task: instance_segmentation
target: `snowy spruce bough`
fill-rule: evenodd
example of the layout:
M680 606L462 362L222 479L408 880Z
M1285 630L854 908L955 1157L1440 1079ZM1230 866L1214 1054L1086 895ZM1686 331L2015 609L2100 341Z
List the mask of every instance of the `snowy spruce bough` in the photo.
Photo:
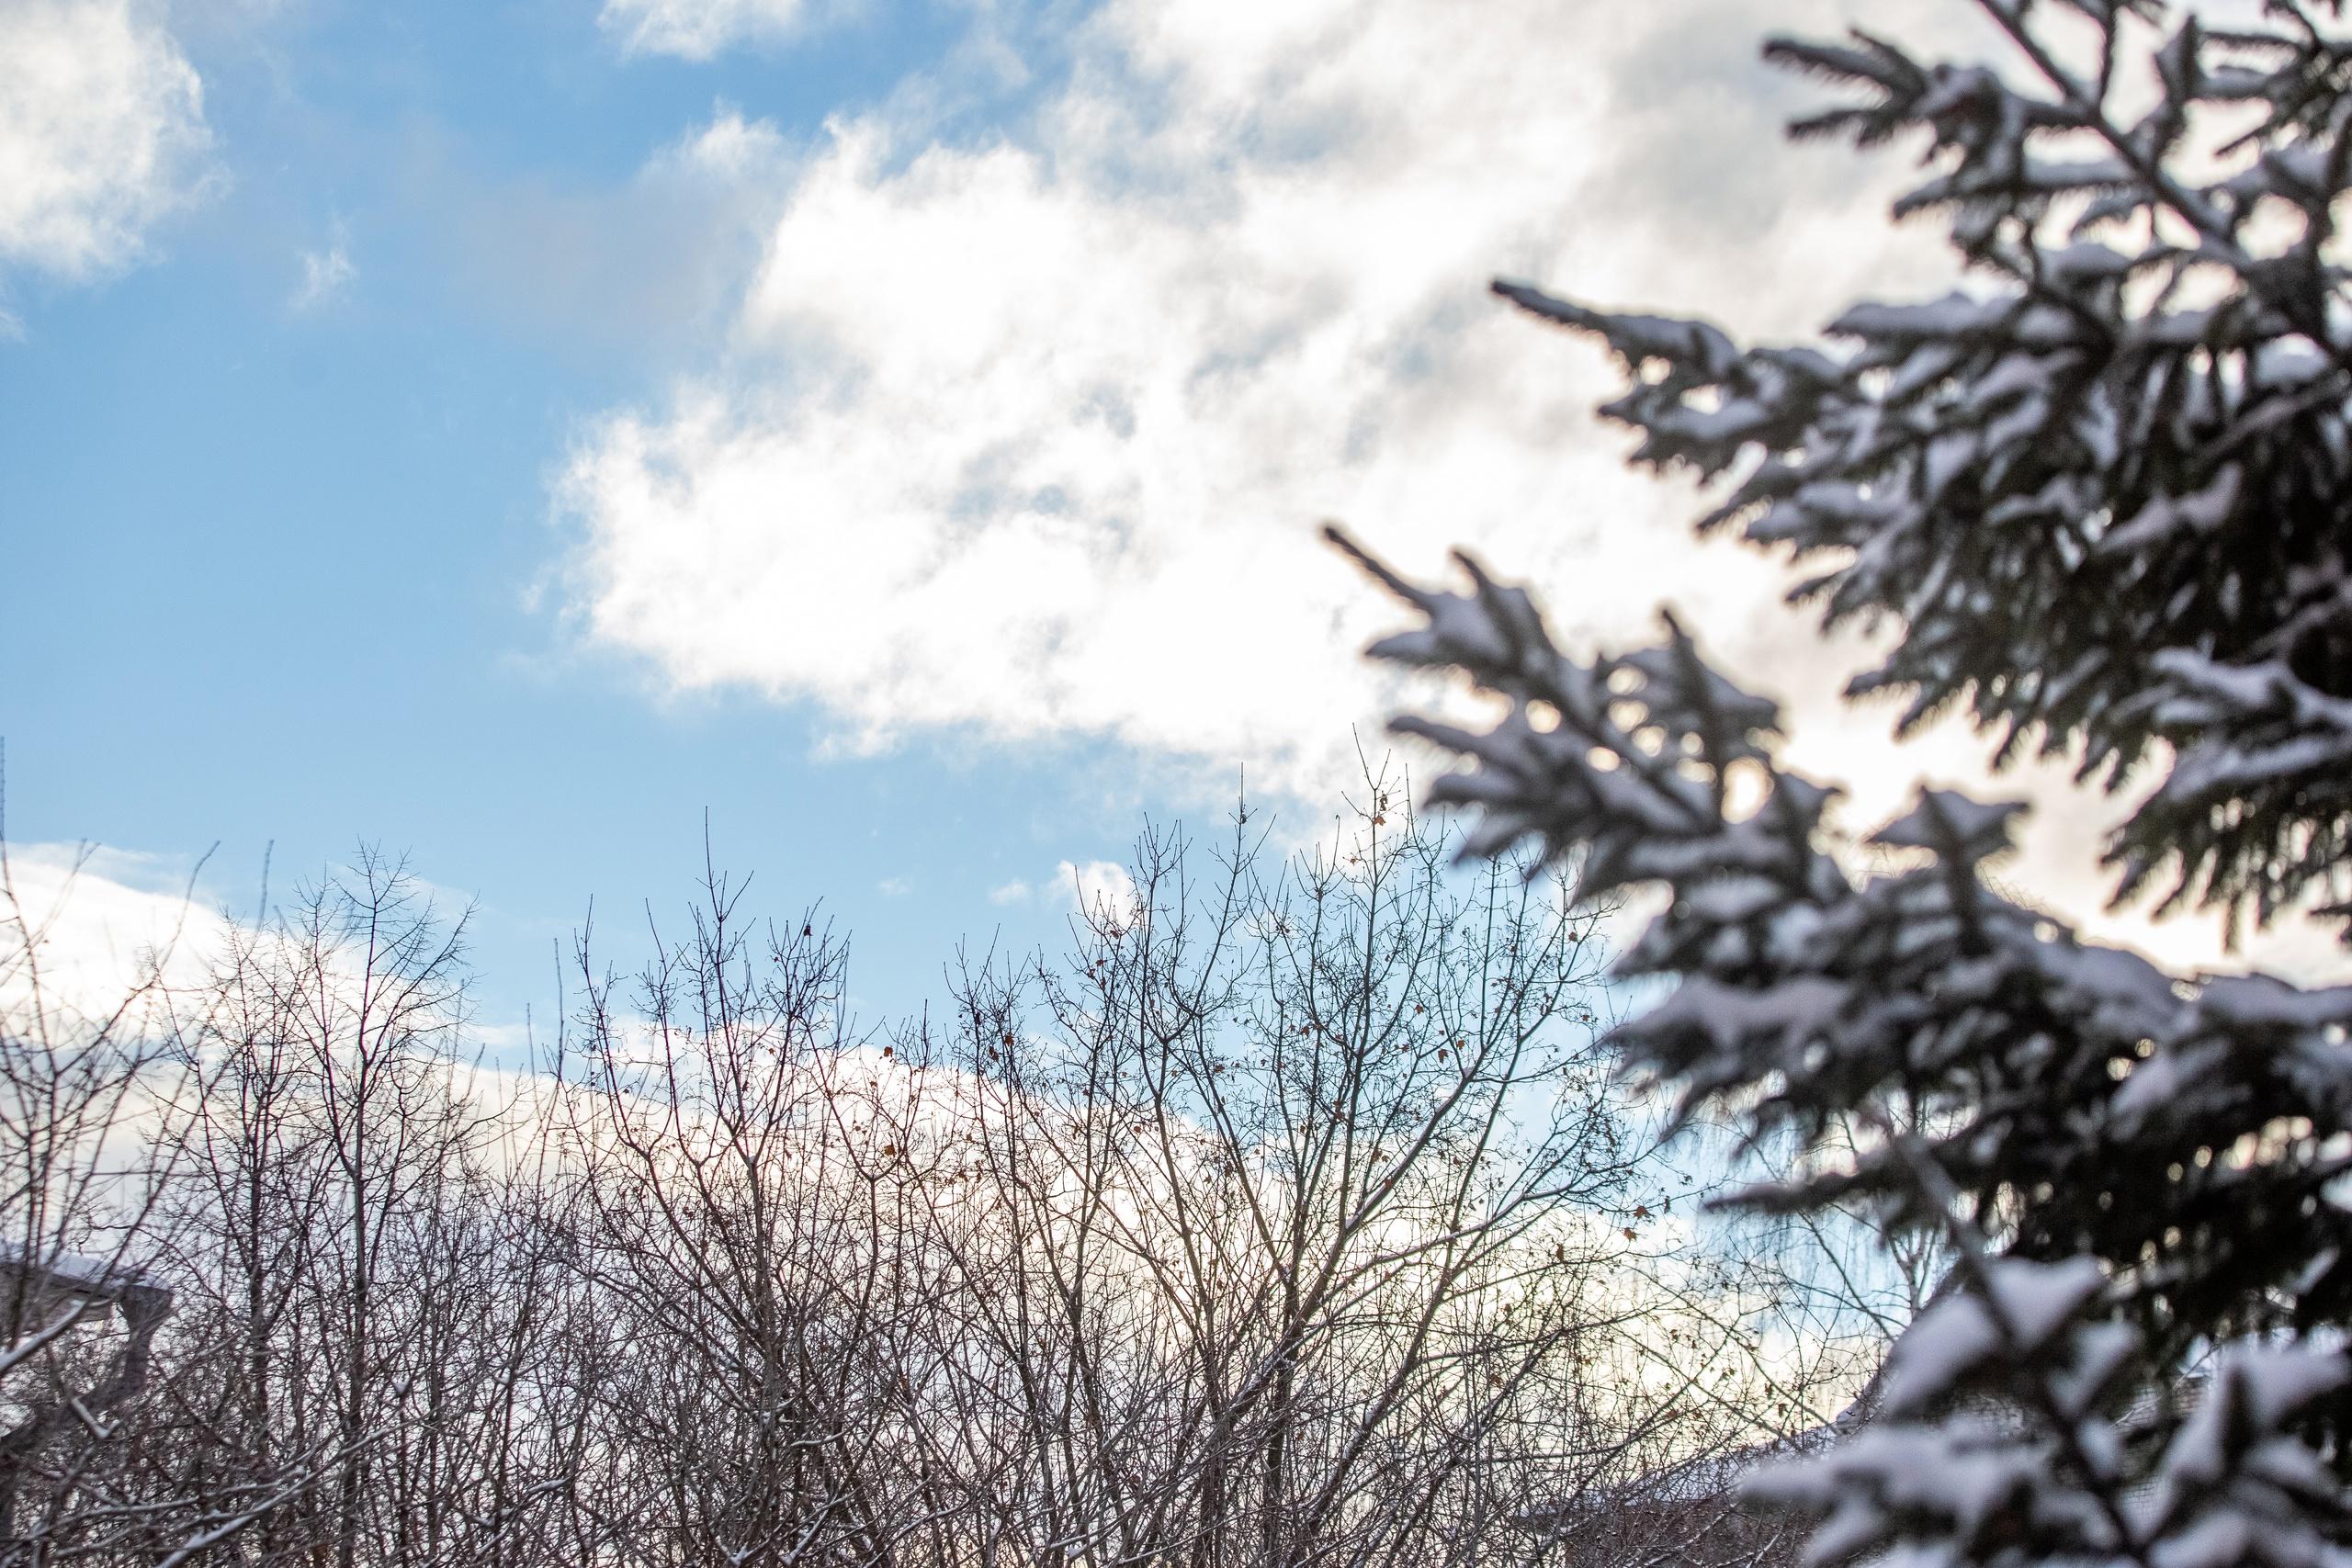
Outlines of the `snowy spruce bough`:
M1712 670L1679 626L1657 647L1583 661L1557 650L1532 598L1465 558L1466 592L1419 586L1363 559L1426 623L1374 645L1378 658L1461 674L1501 700L1490 728L1397 719L1457 761L1432 798L1479 814L1469 849L1490 855L1530 840L1577 866L1586 897L1662 888L1669 902L1623 960L1629 974L1676 977L1670 998L1615 1033L1631 1064L1701 1111L1816 1157L1739 1201L1768 1212L1860 1205L1898 1230L1941 1232L1958 1258L1951 1290L1900 1340L1870 1421L1822 1455L1766 1472L1758 1490L1817 1516L1813 1559L1916 1564L2132 1563L2156 1568L2352 1562L2347 1169L2352 1169L2352 988L2304 989L2266 975L2188 980L2071 932L1987 882L2021 808L1934 791L1870 840L1894 871L1861 876L1830 851L1826 789L1778 765L1776 707ZM1928 143L1927 173L1897 211L1939 215L1971 273L1966 289L1933 303L1857 303L1813 346L1741 348L1706 322L1596 310L1512 283L1496 288L1527 311L1604 341L1633 374L1605 413L1639 432L1638 462L1696 471L1723 499L1700 526L1791 552L1825 621L1890 628L1893 650L1850 691L1903 694L1905 728L1957 706L2008 757L2034 749L2075 759L2085 783L2140 801L2106 846L2124 897L2250 921L2344 919L2352 843L2352 319L2334 217L2352 178L2352 50L2337 4L2281 0L2193 11L2142 0L1977 0L2008 46L1993 64L1928 62L1879 37L1768 43L1767 57L1834 82L1843 97L1794 132Z

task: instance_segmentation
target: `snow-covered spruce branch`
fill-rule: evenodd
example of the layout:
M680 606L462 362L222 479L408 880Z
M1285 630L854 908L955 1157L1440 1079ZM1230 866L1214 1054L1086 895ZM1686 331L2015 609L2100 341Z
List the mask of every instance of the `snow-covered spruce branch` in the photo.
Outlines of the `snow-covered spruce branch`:
M1430 798L1476 815L1465 848L1575 865L1588 897L1649 886L1668 899L1621 967L1679 981L1669 998L1611 1035L1632 1066L1759 1144L1794 1141L1797 1170L1737 1200L1768 1212L1860 1204L1895 1235L1946 1229L1972 1241L1962 1288L1906 1337L1880 1426L1782 1491L1833 1516L1817 1554L1912 1549L1950 1562L2334 1561L2344 1548L2348 1402L2338 1348L2352 1313L2352 1255L2340 1179L2352 1168L2352 988L2302 989L2265 975L2185 981L2002 897L1984 874L2010 847L2020 807L1934 791L1870 840L1894 869L1858 876L1833 850L1826 789L1777 765L1778 710L1715 672L1672 618L1658 646L1583 660L1558 651L1531 595L1464 557L1461 592L1409 583L1334 532L1333 537L1421 616L1374 655L1464 676L1501 701L1483 728L1408 715L1394 724L1455 760ZM1768 54L1857 91L1797 132L1927 141L1931 169L1897 211L1940 211L1981 286L1932 303L1857 303L1829 324L1827 344L1744 349L1706 321L1599 310L1510 282L1496 290L1532 313L1600 340L1633 375L1604 412L1640 432L1637 462L1689 468L1721 491L1702 529L1728 528L1816 569L1797 592L1826 618L1894 629L1885 659L1851 690L1905 694L1904 729L1958 705L1996 735L1996 761L2035 745L2112 790L2137 766L2164 771L2109 844L2124 897L2168 878L2163 908L2211 904L2261 921L2344 893L2352 875L2352 346L2332 212L2347 182L2352 61L2331 6L2281 3L2233 30L2158 4L1983 2L2024 68L1924 62L1885 39L1770 43ZM2154 107L2125 125L2109 108L2128 72L2145 71ZM1846 1147L1831 1134L1854 1120L1883 1132ZM2064 48L2049 15L2064 8L2079 25Z
M1623 960L1623 972L1679 976L1676 992L1611 1037L1639 1068L1679 1088L1681 1115L1738 1107L1756 1139L1781 1130L1817 1139L1841 1111L1889 1107L1906 1131L1783 1184L1748 1190L1739 1201L1767 1210L1861 1200L1896 1226L1970 1225L2015 1259L2124 1259L2105 1295L2139 1354L2128 1396L2101 1376L2090 1393L2144 1398L2224 1335L2275 1338L2315 1319L2342 1321L2346 1215L2324 1196L2352 1136L2352 988L2304 991L2258 975L2186 986L2130 953L2091 944L1990 890L1981 870L2006 850L2018 810L1936 791L1871 840L1916 863L1889 875L1853 878L1819 844L1825 790L1776 766L1777 712L1708 668L1679 627L1661 647L1582 663L1557 652L1527 595L1465 561L1468 592L1418 588L1356 553L1427 618L1425 626L1376 645L1381 657L1462 671L1509 705L1484 732L1407 716L1396 728L1447 748L1469 764L1436 781L1431 800L1479 812L1466 842L1487 853L1534 837L1550 858L1577 857L1587 895L1662 884L1670 902ZM2007 1406L1933 1436L1884 1437L1831 1465L1850 1482L1863 1465L1916 1461L1932 1439L1951 1463L2018 1436ZM2338 1395L2339 1386L2312 1373L2288 1404L2246 1393L2275 1425ZM1944 1529L1977 1532L2006 1501L1993 1496L1939 1515ZM1728 813L1726 779L1739 768L1755 773L1761 802L1744 817ZM2146 1470L2120 1484L2188 1494ZM2049 1472L2010 1455L2001 1474ZM1888 1480L1882 1498L1926 1506Z
M2085 6L2102 39L2098 82L2069 76L2035 6L1986 4L2028 52L2030 84L1988 66L1925 62L1872 35L1837 44L1774 40L1771 57L1858 90L1863 101L1800 121L1801 133L1927 139L1934 171L1897 209L1950 212L1955 246L1987 285L1933 302L1856 304L1828 326L1832 345L1741 349L1706 322L1596 310L1512 282L1497 290L1533 313L1599 337L1641 376L1603 412L1642 432L1637 459L1729 482L1706 521L1821 566L1800 590L1830 621L1899 622L1907 633L1855 690L1907 693L1906 728L1957 704L2000 735L1999 748L2081 749L2081 773L2114 785L2133 767L2176 753L2162 784L2113 841L2126 891L2168 880L2170 903L2217 900L2267 919L2313 889L2333 897L2352 825L2352 615L2341 513L2352 457L2345 412L2352 347L2333 211L2347 183L2347 45L2322 22L2335 8L2278 5L2260 26L2222 30L2161 6ZM2137 57L2157 89L2153 107L2126 126L2104 108L2124 14L2172 28ZM2205 129L2233 115L2234 152L2215 159ZM2109 150L2087 161L2070 152L2088 134Z
M2003 1187L2050 1183L2134 1193L2134 1202L2043 1234L2019 1215L2016 1240L2057 1256L2090 1244L2132 1254L2186 1226L2186 1245L2266 1249L2239 1214L2250 1183L2277 1181L2291 1210L2342 1168L2319 1144L2352 1125L2352 1064L2332 1036L2352 1021L2352 989L2308 992L2257 976L2188 988L2132 953L2078 942L2054 921L1991 892L1978 873L2007 851L2018 809L1934 791L1871 840L1918 863L1896 874L1855 880L1817 842L1826 791L1771 761L1777 712L1706 667L1685 635L1634 655L1577 663L1554 649L1523 591L1498 584L1473 565L1469 594L1424 590L1382 575L1430 618L1428 627L1378 644L1381 656L1459 669L1510 704L1484 733L1408 716L1396 725L1476 764L1438 779L1431 800L1479 812L1466 844L1486 853L1532 836L1555 858L1577 854L1586 896L1663 884L1671 902L1623 960L1625 972L1683 976L1672 999L1622 1027L1615 1037L1652 1071L1682 1086L1684 1113L1769 1082L1756 1124L1816 1130L1866 1089L1899 1100L1973 1205L1995 1216ZM1800 1203L1902 1182L1892 1152L1883 1147L1766 1201ZM2299 1117L2312 1128L2273 1165L2207 1161L2186 1179L2167 1175L2208 1139L2228 1147ZM1737 819L1724 811L1724 779L1744 767L1760 782L1761 804ZM2080 1152L2071 1128L2097 1127L2096 1146ZM2344 1219L2328 1209L2315 1220L2338 1236Z

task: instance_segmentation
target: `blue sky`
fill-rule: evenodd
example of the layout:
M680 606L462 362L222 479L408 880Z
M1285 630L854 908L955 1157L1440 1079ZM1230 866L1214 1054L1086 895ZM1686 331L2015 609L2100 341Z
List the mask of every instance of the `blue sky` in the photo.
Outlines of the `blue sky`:
M148 873L167 886L210 844L207 896L250 909L268 844L280 889L370 840L410 853L421 876L482 905L474 930L491 1012L545 991L550 948L599 897L609 921L691 894L707 813L721 863L749 872L779 913L822 896L858 933L862 973L935 971L957 937L1006 921L1033 942L1056 924L1045 903L991 904L989 891L1121 851L1151 792L1135 760L1085 745L990 750L939 736L881 756L818 761L807 705L687 692L571 636L542 582L560 547L547 481L584 420L650 382L666 355L707 349L707 321L599 328L516 301L512 280L435 229L443 200L594 203L721 100L794 136L895 81L955 41L919 9L714 62L623 59L591 7L534 6L297 6L190 30L181 48L204 80L208 189L151 231L149 254L96 278L6 274L20 339L0 345L0 665L13 840L89 840L161 858ZM354 274L331 298L301 304L302 254L343 246Z
M1355 654L1392 616L1314 538L1337 515L1417 571L1462 541L1544 586L1570 637L1628 639L1670 598L1735 661L1774 671L1803 718L1800 763L1854 784L1862 811L1891 811L1917 774L1966 779L1975 748L1947 734L1886 760L1883 717L1836 713L1840 662L1776 608L1770 566L1688 538L1689 493L1622 469L1623 442L1589 418L1611 375L1592 351L1511 318L1483 292L1494 272L1792 336L1862 289L1941 287L1932 235L1890 233L1879 214L1900 169L1780 145L1774 128L1800 96L1754 63L1765 25L1835 25L1851 6L1668 0L1650 8L1356 0L494 0L383 6L334 0L0 0L0 717L15 845L105 844L104 882L176 887L209 845L200 899L250 910L267 852L280 889L374 840L478 912L484 1015L546 1008L552 958L594 899L606 930L690 897L704 840L779 914L820 897L856 936L861 992L886 1011L926 995L957 941L1055 942L1073 869L1119 858L1147 816L1215 825L1241 777L1298 834L1325 820L1393 694ZM2037 852L2059 902L2095 903L2080 818L2054 813ZM1916 0L1914 35L1952 35L1965 6Z

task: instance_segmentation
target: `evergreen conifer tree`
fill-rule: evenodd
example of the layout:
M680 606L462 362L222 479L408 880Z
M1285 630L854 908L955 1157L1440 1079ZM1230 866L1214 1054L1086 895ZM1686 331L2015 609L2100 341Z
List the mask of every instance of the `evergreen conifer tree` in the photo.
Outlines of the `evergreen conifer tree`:
M1873 1420L1765 1489L1822 1514L1815 1558L1917 1563L2132 1562L2148 1568L2352 1562L2352 1376L2343 1351L2352 1312L2352 987L2308 990L2265 975L2187 980L2071 931L1987 883L2022 808L1934 791L1873 838L1896 869L1864 876L1831 852L1825 788L1778 765L1776 706L1714 671L1671 618L1658 646L1586 660L1561 653L1531 596L1464 557L1464 591L1411 584L1340 539L1424 622L1374 647L1384 660L1459 671L1504 700L1491 727L1395 721L1457 759L1433 799L1478 813L1473 853L1532 841L1578 864L1585 895L1662 886L1669 902L1623 960L1627 973L1676 976L1671 996L1617 1032L1630 1063L1701 1109L1826 1155L1836 1126L1871 1129L1860 1151L1742 1195L1761 1209L1863 1202L1896 1224L1944 1230L1961 1257L1955 1286L1896 1346ZM1531 313L1602 340L1633 374L1605 413L1639 432L1638 462L1694 469L1723 497L1701 525L1792 553L1824 621L1893 627L1893 650L1850 691L1903 693L1905 729L1957 705L2006 760L2030 748L2073 757L2092 785L2157 780L2107 846L2120 893L2253 921L2352 917L2352 310L2334 219L2352 178L2352 43L2331 0L2269 0L2232 28L2155 0L1975 0L2014 47L1993 66L1925 61L1883 37L1768 43L1767 57L1835 82L1848 96L1794 133L1928 142L1928 172L1896 210L1942 213L1971 287L1934 303L1858 303L1814 346L1742 348L1707 322L1597 310L1510 282L1496 290Z

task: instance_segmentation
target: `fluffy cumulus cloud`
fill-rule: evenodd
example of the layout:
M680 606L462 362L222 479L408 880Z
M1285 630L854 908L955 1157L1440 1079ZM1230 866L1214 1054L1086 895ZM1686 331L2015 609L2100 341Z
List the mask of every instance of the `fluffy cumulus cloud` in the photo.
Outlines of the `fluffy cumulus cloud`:
M1855 651L1826 654L1777 603L1780 577L1751 554L1690 540L1689 490L1623 468L1623 439L1591 418L1616 374L1596 350L1516 317L1486 297L1489 276L1514 273L1603 303L1694 310L1750 335L1803 336L1860 292L1940 289L1951 275L1931 230L1890 230L1883 207L1905 168L1780 141L1779 124L1808 95L1756 65L1757 7L1733 0L1564 13L1546 0L1494 0L1472 18L1445 0L1109 0L1078 32L1068 78L1000 134L935 141L914 91L851 118L782 173L757 274L739 305L723 368L684 378L659 405L613 412L584 436L558 483L573 535L571 606L592 638L640 655L679 689L742 686L814 706L852 746L945 726L1009 744L1078 736L1108 739L1206 776L1322 796L1354 770L1353 726L1371 733L1395 695L1357 651L1397 615L1317 542L1317 523L1337 516L1408 570L1432 572L1457 542L1544 589L1555 625L1573 644L1649 637L1657 604L1671 600L1729 661L1792 701L1807 766L1854 784L1858 815L1890 813L1918 774L1968 778L1981 748L1949 732L1890 758L1883 714L1838 715L1834 693ZM2070 908L2098 902L2080 810L2052 817L2036 859ZM1776 27L1834 28L1853 7L1808 0L1775 8ZM1935 42L1983 47L1952 6Z
M0 0L0 270L22 266L73 279L101 274L136 260L154 222L200 188L209 138L198 76L156 15L129 0Z
M1808 256L1776 277L1643 207L1596 208L1595 186L1654 185L1689 154L1681 117L1657 115L1617 67L1677 81L1691 62L1659 58L1645 26L1565 27L1541 0L1498 7L1470 28L1453 6L1304 0L1289 5L1114 4L1087 24L1069 80L1015 134L975 144L931 145L888 112L845 121L789 175L725 373L687 381L666 406L610 417L575 454L561 496L578 524L577 602L594 636L645 654L682 687L739 683L820 703L854 738L879 742L913 726L967 725L1005 739L1085 733L1303 780L1378 705L1354 648L1389 615L1314 537L1318 519L1338 515L1424 566L1457 538L1539 573L1572 563L1596 592L1562 607L1612 632L1639 625L1655 592L1727 575L1639 522L1661 515L1659 492L1625 474L1585 412L1607 383L1600 361L1497 308L1483 292L1492 271L1536 273L1611 299L1736 297L1756 324L1794 331L1819 319L1862 265L1846 239L1875 203L1852 198L1849 170L1811 161L1825 197L1793 218L1750 196L1725 244ZM1779 112L1746 82L1687 108L1764 139ZM1742 182L1697 164L1686 217Z

